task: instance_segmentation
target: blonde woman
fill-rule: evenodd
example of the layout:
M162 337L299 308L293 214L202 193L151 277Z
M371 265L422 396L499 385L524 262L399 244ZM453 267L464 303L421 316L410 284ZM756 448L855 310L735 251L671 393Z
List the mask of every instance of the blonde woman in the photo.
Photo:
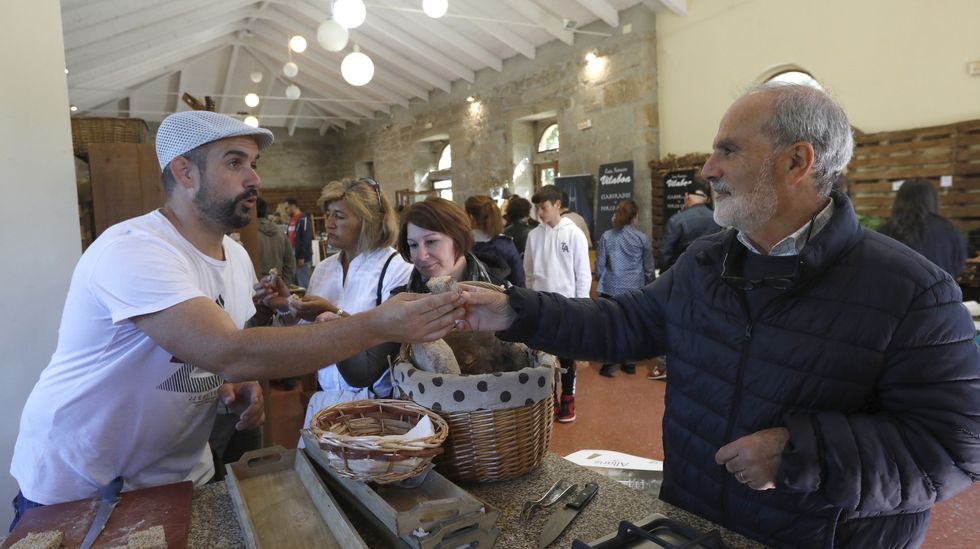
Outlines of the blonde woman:
M300 300L290 299L289 308L295 317L304 321L315 321L318 316L334 318L339 314L361 312L377 306L388 298L393 288L405 285L413 268L391 247L398 234L397 215L373 178L335 180L325 186L317 203L325 214L325 230L329 244L339 251L315 266L306 295ZM311 399L307 420L318 410L335 403L363 398L388 397L392 390L386 355L397 352L397 344L383 344L339 363L326 366L317 373L321 391Z

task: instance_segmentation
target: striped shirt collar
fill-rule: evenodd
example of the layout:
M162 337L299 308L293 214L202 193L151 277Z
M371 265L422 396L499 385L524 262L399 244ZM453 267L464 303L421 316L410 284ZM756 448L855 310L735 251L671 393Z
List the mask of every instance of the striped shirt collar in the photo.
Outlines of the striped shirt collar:
M806 222L798 229L775 244L769 252L768 256L785 256L798 255L809 239L816 235L825 227L832 217L835 211L834 200L830 199L828 203L812 220L813 225L811 234L807 237L806 235L810 222ZM759 255L763 254L754 246L743 232L739 231L737 235L738 240L749 250Z

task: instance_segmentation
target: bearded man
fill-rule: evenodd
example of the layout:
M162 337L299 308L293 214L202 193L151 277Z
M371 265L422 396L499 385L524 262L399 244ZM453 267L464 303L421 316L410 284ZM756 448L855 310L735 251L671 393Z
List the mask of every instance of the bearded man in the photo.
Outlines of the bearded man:
M695 241L668 272L648 287L608 299L572 299L516 288L499 295L466 288L467 325L475 330L500 330L499 338L526 342L535 349L601 362L632 362L666 353L671 369L665 397L663 499L763 543L778 547L911 547L923 543L932 505L961 491L980 476L980 358L970 315L961 303L961 291L949 275L899 242L860 227L848 198L830 187L852 157L853 139L845 111L824 92L800 85L766 84L738 99L722 117L712 154L701 171L717 193L715 222L733 228Z
M241 328L270 324L273 312L262 302L288 294L282 281L265 280L253 297L256 277L245 250L225 234L249 224L261 182L256 170L260 151L274 141L271 132L210 111L186 111L167 116L157 132L156 147L166 199L163 208L110 227L85 251L74 271L63 314L57 349L25 404L11 468L21 490L14 500L16 522L27 508L92 497L120 476L127 490L189 480L200 486L215 473L208 438L219 401L239 413L238 430L259 426L264 418L263 398L256 379L287 377L310 373L385 341L430 341L445 336L462 314L460 297L447 294L422 297L405 293L370 311L331 322L295 328Z

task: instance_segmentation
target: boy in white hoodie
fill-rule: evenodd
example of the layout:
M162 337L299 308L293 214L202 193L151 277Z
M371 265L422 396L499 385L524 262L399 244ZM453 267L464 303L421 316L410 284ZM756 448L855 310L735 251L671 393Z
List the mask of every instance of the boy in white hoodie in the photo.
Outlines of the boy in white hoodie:
M588 253L588 243L584 234L572 221L561 216L562 205L562 191L553 184L543 187L531 197L541 224L528 234L524 258L524 265L527 287L537 291L555 292L567 297L589 298L592 278ZM574 360L559 357L559 362L564 372L562 376L562 392L556 417L557 421L565 423L575 421L574 399L575 365Z

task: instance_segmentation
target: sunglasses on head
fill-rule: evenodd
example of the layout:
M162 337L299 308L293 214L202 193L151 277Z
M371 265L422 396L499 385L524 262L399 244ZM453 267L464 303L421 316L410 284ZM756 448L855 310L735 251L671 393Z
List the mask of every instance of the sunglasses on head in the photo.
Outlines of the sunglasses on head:
M380 185L373 179L369 177L364 177L357 180L366 184L373 189L376 195L378 203L379 209L383 208L382 198L381 194Z

